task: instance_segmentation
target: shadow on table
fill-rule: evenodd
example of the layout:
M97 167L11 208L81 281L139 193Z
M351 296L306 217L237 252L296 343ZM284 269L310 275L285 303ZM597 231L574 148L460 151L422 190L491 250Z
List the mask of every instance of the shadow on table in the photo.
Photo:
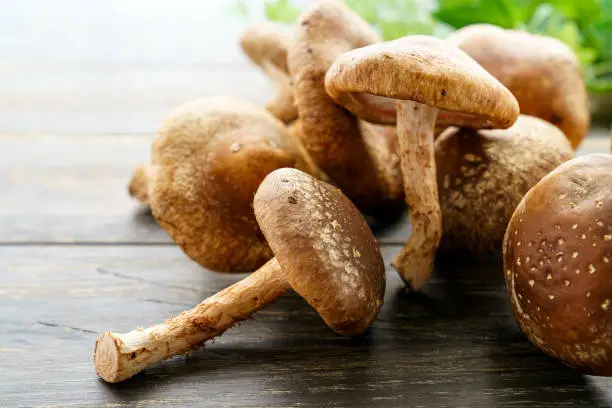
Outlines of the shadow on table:
M174 358L120 384L103 386L110 398L123 401L134 401L160 394L203 398L211 405L257 405L264 406L301 403L307 406L320 406L323 401L331 401L344 406L404 406L418 404L428 407L465 405L470 406L557 406L563 404L586 406L606 406L605 396L583 376L546 356L528 342L516 326L510 309L499 259L490 259L477 263L455 259L437 263L437 272L421 293L405 292L399 278L390 270L385 304L372 328L362 336L351 338L338 337L325 326L318 315L294 294L285 295L277 303L255 315L255 322L246 323L215 343L187 357Z

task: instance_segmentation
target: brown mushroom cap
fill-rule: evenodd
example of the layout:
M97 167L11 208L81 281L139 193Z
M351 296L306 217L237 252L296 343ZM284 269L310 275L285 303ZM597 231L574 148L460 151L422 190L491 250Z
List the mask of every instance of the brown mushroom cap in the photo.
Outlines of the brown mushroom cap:
M518 30L507 30L491 25L478 24L465 27L451 34L447 40L462 49L494 76L512 92L520 104L521 113L538 117L556 125L565 133L574 148L578 146L588 132L590 117L588 96L578 59L570 48L557 39Z
M499 250L509 221L516 207L525 193L543 177L562 163L572 158L574 153L568 141L558 128L540 119L521 114L515 124L507 130L479 130L449 128L437 139L435 145L438 189L443 223L442 250L461 251L466 250L478 254Z
M531 341L542 350L585 373L612 376L612 189L612 155L593 154L574 159L560 166L543 179L526 194L513 215L505 235L504 246L505 276L514 314L521 329Z
M396 124L396 104L394 99L409 100L439 108L438 125L447 124L475 128L507 128L515 122L519 112L518 102L507 89L463 51L439 39L428 36L416 35L364 47L345 53L336 60L326 75L325 86L328 94L336 101L358 116L375 123Z
M266 109L279 119L286 123L294 121L297 117L297 108L295 104L294 93L287 65L287 51L293 39L293 34L289 28L284 25L270 22L263 22L247 27L240 39L240 43L243 50L252 62L259 66L277 86L277 96L266 104Z
M300 161L296 148L291 144L285 126L263 109L244 101L227 98L205 98L185 104L173 111L163 124L153 144L152 163L157 166L156 181L148 193L153 214L158 222L191 258L203 266L216 271L233 272L245 272L255 270L271 257L272 253L259 229L253 213L252 202L256 190L266 175L277 168L299 165Z
M289 50L288 61L295 88L296 102L298 107L301 139L308 152L324 173L364 212L372 212L391 201L401 201L403 194L401 177L391 176L399 173L399 160L396 152L397 136L393 129L363 123L332 101L326 93L323 82L326 72L336 58L345 52L381 40L369 25L342 1L313 1L300 16L296 25L295 42ZM362 127L367 127L366 134L362 133Z
M255 195L254 208L258 222L291 286L314 307L330 327L341 334L352 335L366 330L375 318L382 304L385 288L385 267L374 236L360 213L349 199L338 189L326 183L321 182L298 170L286 168L275 170L266 177Z

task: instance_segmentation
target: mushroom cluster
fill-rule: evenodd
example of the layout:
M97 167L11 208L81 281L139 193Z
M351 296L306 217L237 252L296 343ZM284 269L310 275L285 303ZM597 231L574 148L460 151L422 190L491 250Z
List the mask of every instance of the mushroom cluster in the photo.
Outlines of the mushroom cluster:
M308 5L292 28L266 22L246 28L239 43L249 60L261 69L276 86L277 96L263 106L224 97L203 98L177 107L162 124L151 149L151 163L137 166L129 185L129 194L150 206L156 221L192 260L209 270L220 272L252 272L249 276L164 323L123 334L106 331L96 343L95 366L100 376L111 383L125 380L149 366L204 344L293 288L319 313L327 325L339 334L351 336L363 333L373 322L382 305L385 286L385 267L367 219L406 204L411 215L412 233L392 264L410 290L420 290L431 274L438 254L456 251L477 254L503 251L510 291L518 322L538 345L572 363L603 373L607 360L608 315L592 308L596 301L605 313L612 298L605 297L608 283L594 273L605 268L609 219L600 205L606 193L576 182L571 158L589 128L587 96L574 54L553 40L521 32L480 25L464 28L444 40L420 34L384 42L372 27L340 0L317 0ZM575 296L585 286L590 294L582 303L585 314L563 338L555 324L580 312L563 309L569 302L541 303L564 296ZM596 186L604 177L605 159L587 159L597 162L601 175L582 171L581 177ZM544 212L558 208L559 221L547 226ZM585 266L568 257L568 248L590 262ZM573 337L581 347L570 349L558 346ZM571 269L584 271L584 275L570 279ZM587 353L601 360L586 363ZM561 182L564 192L549 186ZM570 198L573 208L561 207Z
M318 312L329 327L340 335L353 336L364 332L375 318L382 305L385 288L385 267L375 239L361 214L349 199L336 188L296 169L282 168L269 173L260 184L254 199L254 210L257 221L275 256L250 275L185 312L162 323L146 329L137 329L125 334L106 332L96 342L94 360L97 373L107 382L119 382L131 377L147 367L178 354L183 354L215 337L275 300L291 287Z

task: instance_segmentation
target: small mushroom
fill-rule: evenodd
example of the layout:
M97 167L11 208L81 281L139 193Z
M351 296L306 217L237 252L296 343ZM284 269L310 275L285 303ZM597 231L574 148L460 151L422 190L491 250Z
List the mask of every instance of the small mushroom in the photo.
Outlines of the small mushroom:
M215 337L275 300L291 287L318 312L329 327L341 335L354 336L364 332L376 317L382 304L385 287L385 273L383 261L374 237L362 216L350 200L337 189L298 170L285 168L273 171L264 179L255 196L254 209L258 221L276 256L254 273L204 301L190 310L157 325L123 334L110 332L103 333L96 343L94 360L97 373L107 382L119 382L131 377L146 368L173 356L185 353Z
M505 234L503 252L506 283L514 315L520 328L530 341L545 352L584 373L596 375L612 376L612 192L612 154L592 154L573 159L563 164L545 177L526 194L514 212Z
M481 254L500 251L507 225L516 207L526 192L548 173L564 162L574 157L574 151L563 133L555 126L538 118L521 114L512 127L502 130L477 130L450 127L435 141L435 153L438 190L443 223L441 250L464 253Z
M249 272L256 269L273 256L271 251L256 222L252 207L252 200L259 185L266 175L277 168L294 167L312 171L300 153L300 148L293 143L285 126L264 109L245 101L219 97L200 99L183 105L174 110L164 122L153 143L152 152L152 164L155 168L155 181L149 184L148 197L154 218L190 258L206 268L221 272Z
M336 58L347 51L380 41L380 38L370 25L341 1L314 1L301 14L296 24L295 40L288 53L288 62L291 75L295 83L295 93L299 116L300 137L305 148L316 164L364 213L375 216L380 208L388 208L396 203L402 204L403 192L397 149L397 137L394 127L374 125L361 121L330 99L325 90L324 83L325 74Z
M324 85L331 98L358 116L375 123L392 124L397 123L405 198L412 215L412 235L393 263L407 285L418 291L431 273L435 256L442 233L442 221L436 179L436 166L434 156L434 124L454 125L476 129L487 128L508 128L517 120L519 109L517 101L507 89L460 49L433 37L418 35L364 47L345 53L337 59L327 73Z
M279 119L285 123L292 123L297 117L297 108L295 104L294 93L287 67L287 50L292 40L292 34L288 28L280 24L269 22L263 22L248 27L240 38L240 43L243 50L252 62L260 67L273 82L277 89L277 96L266 104L266 109Z
M590 123L589 100L579 61L571 49L561 41L553 38L518 30L508 30L485 24L478 24L465 27L452 33L447 40L465 51L510 90L519 102L521 113L541 118L559 127L570 141L574 149L579 146L588 131Z

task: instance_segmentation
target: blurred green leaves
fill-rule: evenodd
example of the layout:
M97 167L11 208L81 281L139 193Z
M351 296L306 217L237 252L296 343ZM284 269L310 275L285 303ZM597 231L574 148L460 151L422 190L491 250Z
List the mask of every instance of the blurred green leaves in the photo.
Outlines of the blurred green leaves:
M388 40L411 34L427 34L444 38L451 31L471 24L480 23L494 24L506 28L516 28L557 38L573 49L579 58L583 67L589 90L593 92L612 93L612 0L353 0L345 0L349 6L380 31L384 39ZM264 13L266 18L274 21L293 22L299 14L300 8L290 0L266 0Z

